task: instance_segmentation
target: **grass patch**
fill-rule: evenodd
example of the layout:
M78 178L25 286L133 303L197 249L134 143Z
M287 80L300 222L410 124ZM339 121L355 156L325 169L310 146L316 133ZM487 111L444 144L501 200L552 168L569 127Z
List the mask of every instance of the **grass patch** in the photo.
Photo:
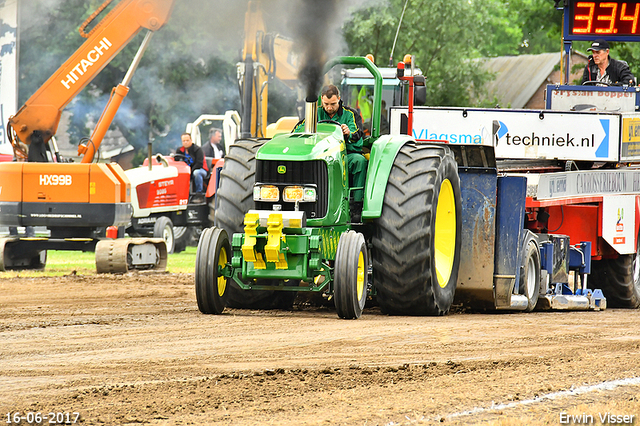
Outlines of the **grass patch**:
M79 275L96 275L95 256L95 252L65 251L53 251L49 250L47 254L47 259L45 271L37 271L29 270L0 272L0 278L27 277L63 276L75 273ZM194 273L195 269L196 247L187 247L185 251L168 255L167 271L173 273Z

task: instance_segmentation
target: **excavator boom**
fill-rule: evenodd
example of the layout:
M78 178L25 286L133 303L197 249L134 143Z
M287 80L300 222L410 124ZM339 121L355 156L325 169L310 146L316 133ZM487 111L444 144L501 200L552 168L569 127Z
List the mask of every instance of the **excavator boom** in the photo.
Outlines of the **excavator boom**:
M56 133L62 111L81 90L86 87L105 66L144 28L154 31L158 30L167 22L172 10L175 0L122 0L96 26L89 34L88 38L76 51L27 101L9 121L9 125L13 130L20 141L29 145L35 131L45 143Z

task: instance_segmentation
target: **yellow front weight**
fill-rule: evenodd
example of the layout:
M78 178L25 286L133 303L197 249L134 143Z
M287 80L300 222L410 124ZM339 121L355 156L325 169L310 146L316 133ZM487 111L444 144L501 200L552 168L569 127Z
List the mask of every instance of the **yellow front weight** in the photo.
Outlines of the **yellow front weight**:
M276 213L270 214L267 222L268 228L268 239L265 248L266 261L275 263L276 269L287 269L288 267L285 254L281 250L281 242L284 238L282 233L283 225L282 214Z
M259 215L256 213L248 213L245 217L244 221L245 229L245 238L242 247L242 252L244 259L248 262L253 262L256 269L266 269L266 264L263 259L261 253L256 253L255 246L256 243L257 229L259 225Z

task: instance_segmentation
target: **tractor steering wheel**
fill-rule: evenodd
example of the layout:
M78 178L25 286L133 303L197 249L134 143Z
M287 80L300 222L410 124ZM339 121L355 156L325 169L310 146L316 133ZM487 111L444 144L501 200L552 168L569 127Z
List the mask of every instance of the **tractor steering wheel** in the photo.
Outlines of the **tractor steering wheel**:
M328 123L338 125L336 126L341 127L342 125L342 124L334 120L329 119L327 120L322 120L318 121L318 125L320 123ZM344 141L348 143L350 135L344 134L343 133Z
M175 161L181 161L186 162L186 155L178 153L175 153L173 157Z
M318 121L318 125L320 123L327 123L334 124L338 126L340 126L342 125L338 122L334 120L329 119L327 120L322 120Z
M585 85L592 86L599 85L612 86L609 83L600 81L586 81L581 85Z

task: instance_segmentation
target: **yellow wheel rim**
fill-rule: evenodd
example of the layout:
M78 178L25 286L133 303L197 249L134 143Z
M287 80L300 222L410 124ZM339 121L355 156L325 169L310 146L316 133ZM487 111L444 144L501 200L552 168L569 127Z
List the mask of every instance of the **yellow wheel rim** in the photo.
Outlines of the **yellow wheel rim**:
M217 282L217 288L218 294L221 298L225 294L227 281L226 277L222 275L218 275ZM220 251L219 255L218 264L219 267L224 267L227 262L227 255L226 250L223 246Z
M363 252L360 250L358 259L357 276L357 300L361 300L364 291L365 275L365 269Z
M446 287L449 281L453 267L455 255L456 231L456 210L454 192L450 181L446 178L441 185L437 203L434 244L435 250L435 266L438 283L441 288Z

